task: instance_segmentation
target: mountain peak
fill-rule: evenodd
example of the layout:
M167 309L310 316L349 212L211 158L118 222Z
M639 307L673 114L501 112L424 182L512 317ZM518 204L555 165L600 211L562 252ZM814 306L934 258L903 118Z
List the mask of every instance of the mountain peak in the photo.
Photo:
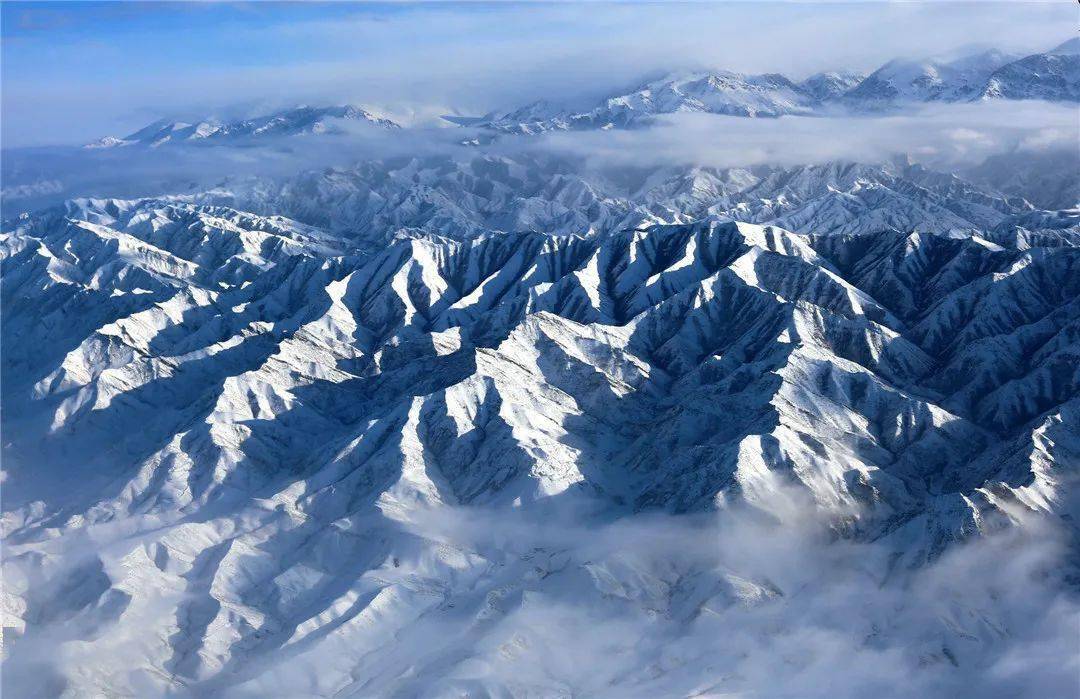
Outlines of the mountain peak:
M1046 53L1052 55L1075 55L1080 54L1080 37L1073 37L1055 47Z
M334 124L334 120L357 122L388 129L401 128L395 122L376 115L364 107L351 104L318 107L303 105L265 115L242 120L225 122L207 119L193 123L160 119L121 139L109 136L89 144L87 148L105 148L136 145L154 147L169 144L205 142L212 143L229 140L275 136L280 137L308 134L340 133L341 128Z

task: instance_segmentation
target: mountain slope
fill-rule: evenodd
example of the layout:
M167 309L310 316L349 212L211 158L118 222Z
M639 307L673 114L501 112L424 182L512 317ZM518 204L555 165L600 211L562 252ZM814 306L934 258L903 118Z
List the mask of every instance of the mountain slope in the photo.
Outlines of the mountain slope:
M202 121L193 124L166 120L155 122L123 138L107 137L87 145L86 148L109 148L121 146L139 146L154 147L187 143L211 144L238 140L341 132L343 124L350 122L386 128L400 128L397 124L387 119L375 116L361 107L347 105L331 107L301 107L264 116L234 122Z
M851 71L831 71L817 73L799 83L799 87L813 98L822 102L835 99L853 88L867 77L863 74Z
M1003 66L992 73L988 79L979 96L983 99L999 98L1004 99L1038 99L1056 101L1080 101L1080 56L1075 53L1064 54L1051 53L1032 55Z
M578 112L565 110L545 102L539 102L471 125L509 133L533 134L556 130L631 128L645 125L655 115L688 112L701 112L733 116L774 117L786 114L809 114L816 100L804 89L779 74L749 75L727 72L704 73L678 74L647 83L632 92L611 97L591 109Z
M994 194L992 188L975 185L958 177L903 163L872 165L839 162L813 166L736 168L671 167L614 173L587 169L575 161L551 157L516 157L475 156L468 158L416 158L368 162L354 168L309 172L282 180L235 180L195 196L196 201L265 213L281 213L354 239L361 245L382 245L398 231L422 231L460 240L494 231L542 230L563 234L607 233L655 223L679 223L709 216L825 233L871 233L889 230L969 233L987 230L1013 217L1032 213L1033 207L1023 199Z
M1078 102L1077 86L1080 70L1074 38L1047 52L1024 56L993 49L951 58L893 59L868 75L843 70L817 73L797 83L780 74L751 75L722 71L671 74L626 93L618 93L587 109L575 109L543 100L506 112L477 117L446 117L451 123L505 133L532 135L553 131L644 127L658 115L692 112L745 117L777 117L785 115L834 115L839 112L868 113L899 110L912 104L928 102L965 102L992 98Z
M981 87L994 72L1017 57L997 51L989 51L949 61L927 60L923 61L895 60L884 65L842 96L844 103L857 110L881 108L904 102L949 101L969 100L978 96Z
M476 692L649 694L728 676L687 650L685 673L646 646L614 656L655 659L650 672L608 665L592 680L537 656L569 639L545 625L506 625L593 599L593 613L635 624L633 637L649 638L658 630L684 638L728 615L803 598L807 581L685 546L693 537L675 528L664 557L638 542L632 526L646 513L749 512L791 523L791 502L806 501L833 533L891 559L890 570L931 565L960 541L1015 527L1027 518L1067 513L1080 450L1076 419L1080 392L1080 249L1067 238L1015 246L974 237L895 232L873 236L797 234L772 226L710 221L590 236L511 233L455 241L419 234L358 255L348 240L291 221L184 202L85 201L9 224L3 243L4 365L5 461L5 604L15 630L4 681L100 694L413 695L435 685ZM997 646L983 632L918 617L941 636L915 641L901 661L913 671L931 657L977 663ZM597 539L543 527L580 518ZM949 679L933 667L914 678ZM885 645L908 633L884 628ZM734 675L722 687L746 689Z

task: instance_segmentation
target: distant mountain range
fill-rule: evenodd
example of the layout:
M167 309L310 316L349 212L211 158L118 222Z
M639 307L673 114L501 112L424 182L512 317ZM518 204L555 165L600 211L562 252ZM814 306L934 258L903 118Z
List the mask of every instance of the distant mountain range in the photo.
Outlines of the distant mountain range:
M496 112L480 117L449 115L442 117L448 123L511 134L534 134L552 131L642 127L658 115L694 112L747 117L887 112L911 103L976 101L986 99L1038 99L1054 101L1080 101L1080 39L1074 38L1045 53L1024 56L991 50L948 60L892 60L867 76L853 71L820 72L798 82L776 73L750 75L726 71L679 73L645 83L631 92L610 96L589 109L573 109L545 99L505 112ZM343 133L347 121L395 130L401 126L358 105L319 107L305 106L238 121L200 120L192 123L162 119L122 138L108 136L84 146L93 149L133 146L155 147L182 144L219 144L272 137Z
M136 145L154 147L184 143L216 143L246 139L314 134L341 133L346 122L366 124L383 128L400 128L395 122L374 115L363 108L351 105L325 107L302 107L244 120L227 122L204 120L193 123L165 120L159 120L123 138L105 137L84 147L89 148L107 148Z
M1047 52L1026 57L992 50L948 60L893 60L867 76L851 72L824 72L797 82L778 74L749 75L722 71L672 75L645 84L629 93L613 96L586 110L572 110L547 102L538 102L509 112L492 114L479 118L446 117L452 122L510 133L533 134L556 130L627 128L643 125L657 115L692 112L751 117L770 117L845 112L862 113L888 111L909 103L974 101L984 99L1039 99L1057 101L1080 101L1080 39L1074 38Z

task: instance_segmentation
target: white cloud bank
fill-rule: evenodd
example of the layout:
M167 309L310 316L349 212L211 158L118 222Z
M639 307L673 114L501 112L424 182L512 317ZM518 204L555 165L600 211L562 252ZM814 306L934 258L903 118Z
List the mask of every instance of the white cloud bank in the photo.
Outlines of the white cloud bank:
M504 136L484 147L460 146L474 131L462 128L387 130L345 123L343 135L285 137L231 145L168 146L152 149L129 147L106 149L36 149L8 152L3 162L4 200L13 210L34 209L77 196L134 198L201 191L229 177L288 177L303 171L346 166L380 158L437 155L466 159L488 154L517 158L525 154L564 156L565 167L608 170L678 166L744 167L762 165L791 166L839 161L881 163L900 155L946 171L973 166L996 154L1075 153L1077 135L1076 106L1042 102L990 101L965 104L914 105L900 114L865 116L783 117L772 120L702 114L672 114L657 118L647 129L553 132L539 137Z
M294 697L323 696L689 697L912 698L957 696L1008 699L1070 696L1080 669L1079 607L1072 587L1067 532L1049 519L1029 518L1023 525L955 546L929 565L913 569L895 562L893 543L838 540L827 517L796 495L777 495L770 518L747 512L679 517L640 514L617 520L585 509L547 505L521 509L450 508L420 511L397 523L359 518L350 530L354 558L389 556L385 564L343 584L357 591L363 609L353 621L283 646L251 642L214 650L235 656L223 672L172 690L171 696ZM135 592L130 609L156 610L145 627L122 615L94 627L91 644L69 638L81 628L71 609L42 607L33 635L17 640L5 671L5 689L17 695L37 678L50 677L61 687L65 676L81 687L91 679L110 692L140 686L140 697L162 696L166 678L151 666L159 645L151 635L170 614L170 587ZM85 561L101 556L107 571L140 559L173 529L158 520L102 525L71 541L69 556ZM219 572L218 595L240 594L251 585L250 604L260 607L259 582L231 569ZM268 547L251 551L244 568L274 577L282 560ZM310 571L301 557L274 585ZM283 519L254 516L268 538ZM302 556L313 556L311 566L328 544L315 538ZM48 544L52 552L62 550L67 537ZM8 574L31 558L8 561Z
M754 119L706 114L674 114L661 117L649 129L551 133L544 138L545 146L557 151L577 154L609 165L696 165L722 167L762 165L802 165L834 161L883 162L896 155L908 155L924 163L945 167L976 164L992 155L1019 150L1044 151L1076 147L1078 131L1075 105L1035 102L988 101L962 104L913 105L909 111L893 115L812 117L786 116L775 119Z

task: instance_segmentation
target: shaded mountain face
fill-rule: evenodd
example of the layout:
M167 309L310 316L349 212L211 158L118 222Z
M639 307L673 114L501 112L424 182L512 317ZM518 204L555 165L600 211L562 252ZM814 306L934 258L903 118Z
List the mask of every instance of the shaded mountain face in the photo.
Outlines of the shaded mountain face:
M823 102L837 98L850 90L864 80L866 76L857 72L845 71L818 72L800 83L799 87L817 101Z
M1062 151L1016 153L995 155L964 173L969 179L985 183L995 190L1010 196L1023 198L1041 210L1074 209L1080 207L1080 170L1077 166L1076 152Z
M899 102L966 101L982 96L987 82L992 74L1003 66L1010 64L1019 57L992 50L950 61L918 61L898 60L890 62L873 73L843 96L846 104L857 110L871 109L888 106Z
M1055 101L1080 101L1080 55L1072 54L1037 54L1008 64L994 71L979 96L983 98L1025 99L1039 99Z
M748 563L735 542L688 549L688 541L720 534L672 529L668 540L610 523L648 515L748 511L753 522L793 522L792 501L821 517L830 535L872 547L839 569L910 570L930 566L961 541L1012 529L1027 518L1067 513L1080 456L1080 255L1073 225L964 235L884 231L874 235L803 235L776 227L716 220L588 236L510 233L454 241L419 232L358 255L353 241L323 229L224 207L154 199L83 201L7 224L3 240L4 374L5 448L5 604L15 640L4 683L106 694L410 695L436 685L489 693L510 685L543 694L561 686L631 695L716 679L715 670L664 668L660 648L638 645L631 657L661 664L643 675L605 661L591 680L535 660L550 638L543 620L584 603L632 624L634 638L660 633L703 641L691 660L755 618L800 607L810 581ZM878 640L918 677L949 682L951 662L985 663L997 646L981 625L1006 623L989 596L972 621L942 623L938 603L974 616L981 589L964 574L962 590L912 606L920 631L882 626ZM867 625L897 616L897 598L872 596L868 613ZM572 529L580 503L588 503L587 537ZM746 674L719 686L745 689ZM56 663L45 648L64 649Z
M351 122L385 128L399 128L397 124L387 119L377 117L361 107L346 105L335 107L303 107L245 120L225 123L211 120L189 123L164 120L153 123L123 138L107 137L87 145L86 148L108 148L133 145L155 147L170 144L220 143L237 140L340 132L342 123Z

